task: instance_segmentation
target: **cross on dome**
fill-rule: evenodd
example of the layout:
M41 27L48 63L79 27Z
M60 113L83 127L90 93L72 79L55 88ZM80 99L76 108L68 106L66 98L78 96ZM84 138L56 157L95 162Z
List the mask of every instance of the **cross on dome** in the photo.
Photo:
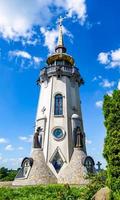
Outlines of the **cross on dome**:
M64 19L62 16L60 16L57 22L58 22L59 25L62 26L62 23Z

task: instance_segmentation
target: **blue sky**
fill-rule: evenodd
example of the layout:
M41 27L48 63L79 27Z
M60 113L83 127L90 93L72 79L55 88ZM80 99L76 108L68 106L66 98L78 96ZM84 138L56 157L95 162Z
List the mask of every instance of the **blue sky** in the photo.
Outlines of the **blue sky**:
M41 68L45 66L45 61L48 55L53 52L57 41L58 31L56 21L61 14L65 19L63 23L64 37L64 42L68 53L74 57L76 65L79 69L81 74L85 81L85 85L80 87L80 93L82 104L82 108L85 132L87 137L87 150L89 155L93 156L95 162L100 161L103 163L103 168L105 165L105 161L102 156L103 145L105 135L104 120L102 112L102 106L103 96L106 94L112 95L113 89L120 89L120 16L119 12L120 8L120 4L119 0L100 0L102 1L94 0L76 0L45 0L44 2L41 0L10 0L0 0L0 72L1 76L0 81L0 166L4 166L10 168L16 168L20 166L21 159L26 156L29 156L31 148L31 140L34 129L34 125L37 107L39 92L39 87L35 84Z

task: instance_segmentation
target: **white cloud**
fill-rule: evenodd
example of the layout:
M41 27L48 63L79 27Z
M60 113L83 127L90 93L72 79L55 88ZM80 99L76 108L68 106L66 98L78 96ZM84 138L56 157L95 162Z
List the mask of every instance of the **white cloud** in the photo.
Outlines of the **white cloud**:
M85 0L76 0L78 1L74 0L66 0L66 10L68 10L68 17L71 17L76 16L80 21L82 25L85 21L86 17L86 7Z
M23 0L19 1L13 0L12 1L8 0L1 0L0 3L0 34L1 32L3 38L9 39L16 40L20 39L21 36L28 39L30 41L34 33L33 28L37 25L41 26L50 24L50 22L55 15L61 14L67 12L67 16L69 17L76 18L82 25L85 21L86 17L86 1L84 0L55 0L44 0L46 1L38 0ZM58 8L53 11L52 7Z
M12 2L8 0L1 0L0 3L0 31L2 34L4 38L16 39L20 37L21 36L29 38L32 36L32 29L34 25L36 25L46 23L44 24L49 23L49 19L51 19L52 15L48 6L49 6L50 1L48 0L44 1L34 0L29 1L29 0L24 1L22 0L20 1L12 0Z
M108 79L103 79L101 83L100 81L100 85L105 88L110 88L114 86L115 84L115 82L113 81L110 82Z
M49 50L49 52L53 52L55 48L56 44L56 42L58 35L58 30L54 29L50 30L47 30L43 27L42 26L40 30L44 37L44 46L47 46Z
M0 167L4 167L3 166L8 168L11 169L9 168L17 169L19 166L20 168L21 162L23 159L24 158L20 157L18 158L2 158L0 163Z
M86 138L86 144L92 144L92 141Z
M15 164L20 165L23 159L22 157L18 158L12 158L8 159L8 162L11 161L13 165L17 165ZM19 167L20 167L20 166L19 165Z
M41 27L40 30L44 37L44 47L45 45L48 49L50 54L51 53L54 52L56 45L57 47L58 32L58 28L56 29L48 30L43 27ZM73 36L63 25L63 34L65 34L69 36L71 38L73 38Z
M7 151L13 151L14 149L12 145L10 144L6 146L5 149Z
M5 138L0 138L0 144L4 144L8 142L7 141Z
M4 160L3 159L1 155L0 156L0 161Z
M18 150L22 151L23 150L25 149L21 146L17 148L19 149Z
M40 38L34 38L36 39L31 38L26 40L23 39L21 40L23 45L27 45L26 44L35 46L36 45L40 43Z
M39 65L43 60L43 59L39 57L33 56L33 60L36 65Z
M96 107L98 108L102 108L103 104L103 101L101 100L96 102Z
M26 142L31 143L33 139L33 135L28 135L30 136L19 136L19 139L22 141Z
M113 90L109 90L111 91L107 91L107 95L112 96L113 92Z
M115 67L120 66L120 49L118 49L114 51L111 51L111 67Z
M95 76L92 80L93 82L96 81L97 81L103 78L102 77L100 74L99 76Z
M118 82L118 86L117 87L119 91L120 89L120 79Z
M108 64L109 62L109 57L108 59L109 53L107 53L101 52L98 56L98 61L102 64Z
M106 66L106 68L114 68L119 67L120 69L120 48L117 48L119 49L108 51L110 52L101 52L98 56L98 60L101 64L105 64Z
M27 139L27 137L23 136L19 136L19 139L23 141L26 141Z
M9 52L8 54L10 59L16 58L15 59L15 60L18 65L18 58L20 62L20 67L23 68L28 68L32 66L35 68L37 68L41 61L42 63L43 59L41 57L33 56L29 53L25 51L17 50L13 50L15 51L9 51Z
M31 56L28 52L19 50L14 50L16 51L9 51L9 55L13 57L20 57L28 59L31 59Z

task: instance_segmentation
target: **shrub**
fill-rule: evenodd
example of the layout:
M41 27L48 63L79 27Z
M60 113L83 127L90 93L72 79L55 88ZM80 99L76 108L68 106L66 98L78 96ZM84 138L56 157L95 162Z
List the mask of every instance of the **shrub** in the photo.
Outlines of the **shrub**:
M112 93L114 94L111 96L106 95L104 98L103 109L105 121L104 123L106 127L107 131L104 147L104 156L107 162L107 186L108 184L109 188L113 190L113 192L118 191L120 186L120 90L116 90Z

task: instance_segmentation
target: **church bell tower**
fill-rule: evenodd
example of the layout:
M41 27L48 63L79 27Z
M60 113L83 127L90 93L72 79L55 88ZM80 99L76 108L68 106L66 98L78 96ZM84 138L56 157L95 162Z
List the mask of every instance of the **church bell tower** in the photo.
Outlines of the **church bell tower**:
M35 124L35 131L33 139L32 153L30 158L26 158L22 161L21 168L16 178L13 183L15 185L22 185L52 183L84 184L88 183L85 178L87 171L92 172L94 171L94 160L89 156L87 156L85 140L85 134L83 124L82 114L81 109L81 103L79 91L80 87L84 82L80 74L79 69L75 65L73 57L68 54L65 46L64 45L62 30L62 18L60 18L59 23L59 28L58 43L55 49L55 52L47 58L45 67L41 69L39 77L37 83L40 87L40 94L39 98Z

